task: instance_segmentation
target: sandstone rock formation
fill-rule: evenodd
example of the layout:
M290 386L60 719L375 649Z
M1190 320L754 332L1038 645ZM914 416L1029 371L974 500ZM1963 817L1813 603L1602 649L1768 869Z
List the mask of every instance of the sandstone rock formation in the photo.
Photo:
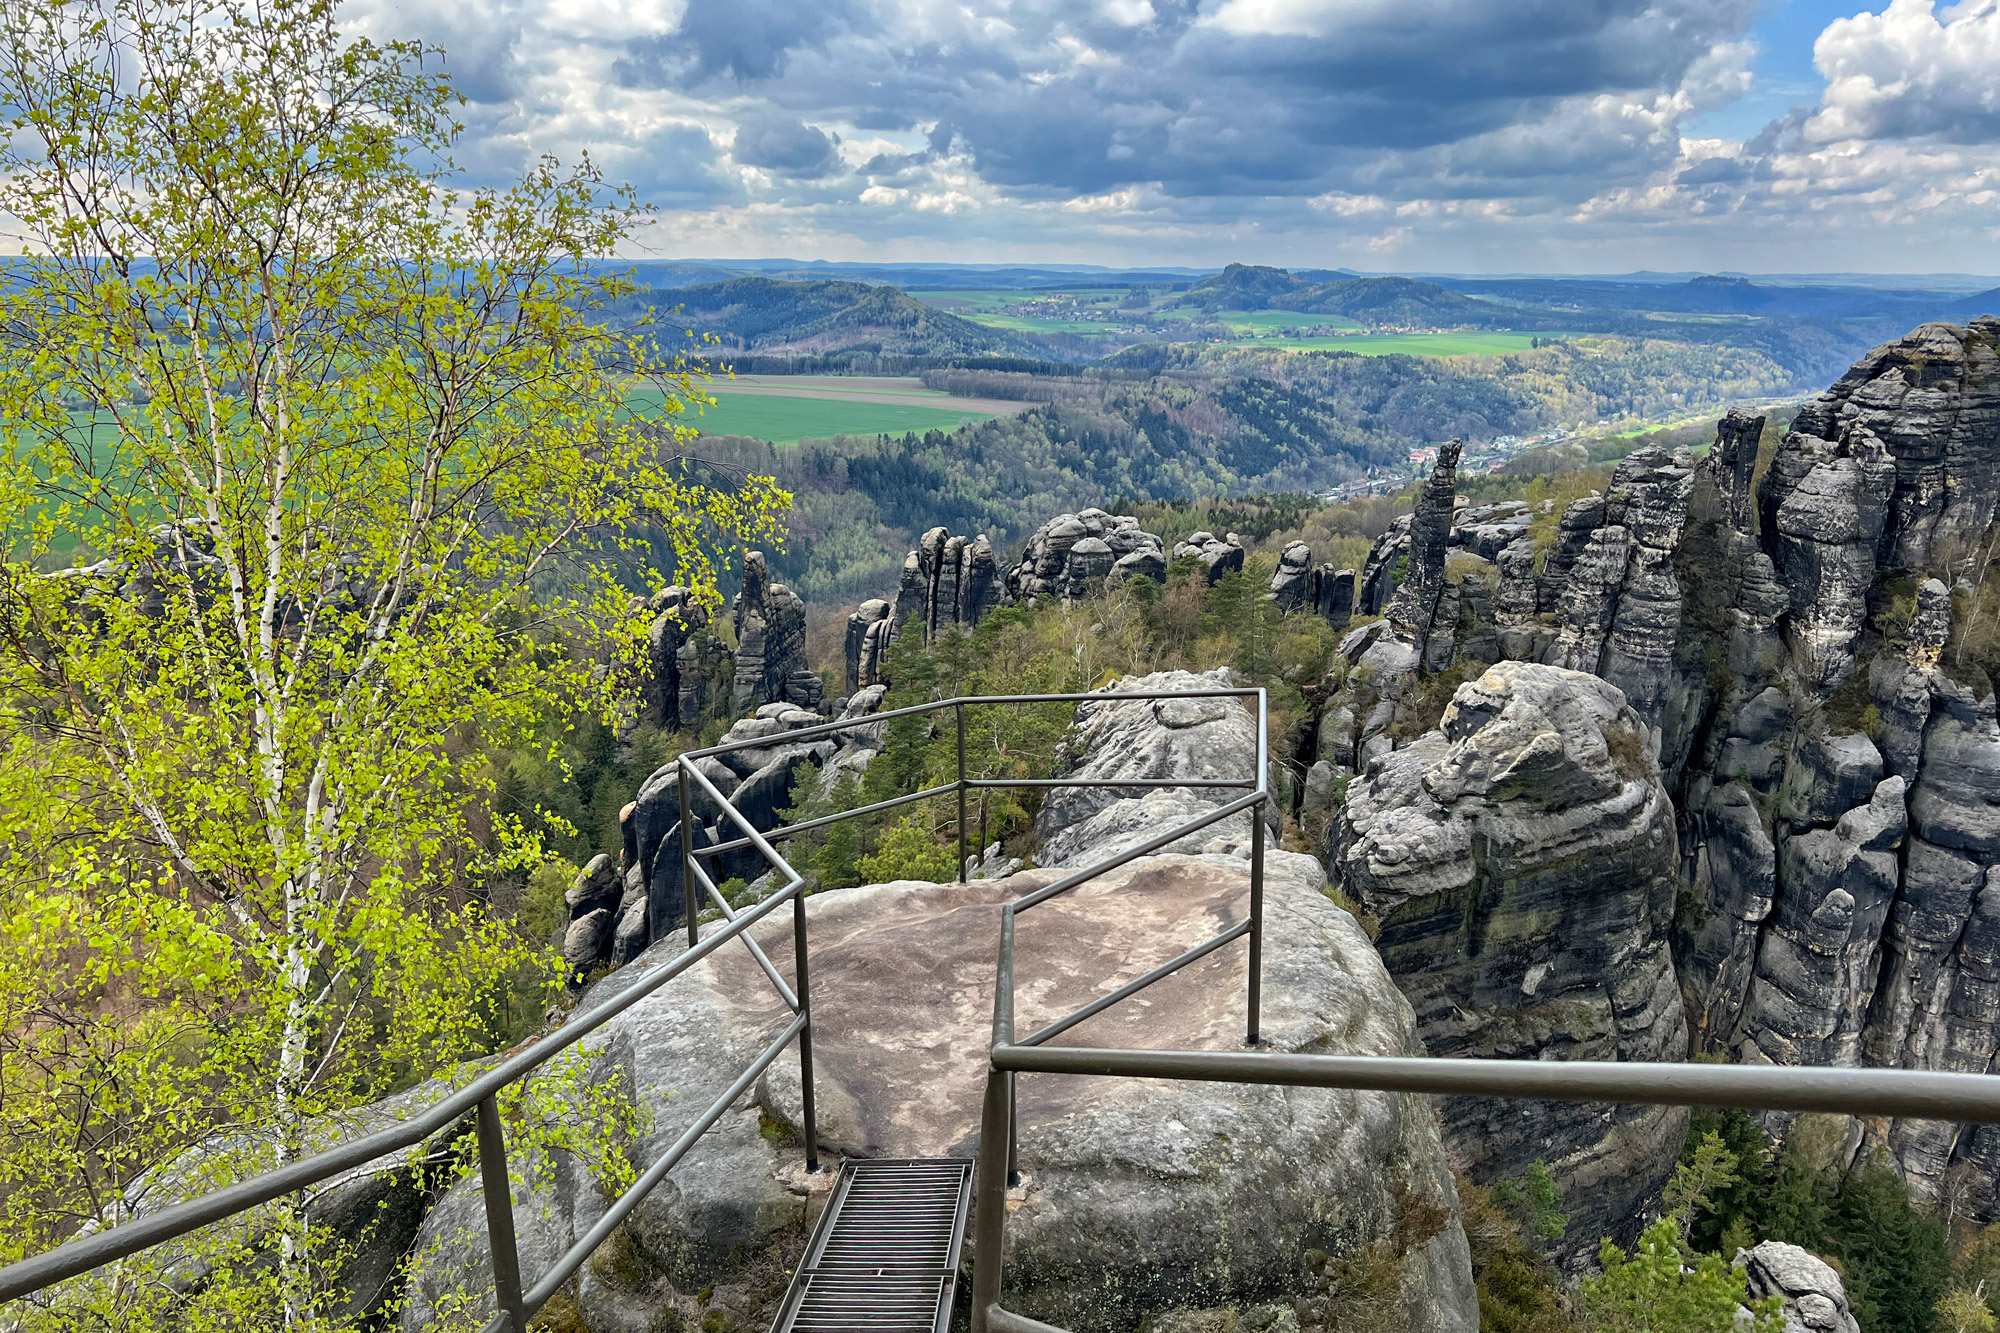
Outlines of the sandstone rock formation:
M1002 602L1004 591L991 542L984 534L969 538L954 536L941 526L926 531L915 550L906 557L902 578L892 612L890 637L898 636L914 617L926 643L932 642L940 631L954 624L971 627Z
M1521 516L1457 515L1451 557L1488 556L1493 573L1488 613L1471 577L1461 579L1450 656L1434 650L1452 580L1440 595L1425 653L1380 621L1348 635L1307 759L1328 765L1315 790L1367 770L1348 790L1390 819L1377 790L1394 775L1411 802L1430 800L1396 745L1414 750L1411 704L1430 674L1496 657L1577 667L1617 686L1646 731L1677 814L1679 898L1671 945L1694 1050L1743 1059L1993 1072L2000 998L1993 925L2000 903L2000 729L1991 682L1953 655L1953 585L1990 545L2000 461L2000 320L1926 326L1871 353L1793 422L1754 488L1764 417L1729 412L1706 459L1645 449L1621 463L1605 492L1568 505L1541 552L1528 534L1506 535ZM1858 1127L1862 1151L1887 1150L1920 1198L1961 1179L1955 1198L1979 1220L2000 1217L2000 1133L1915 1120ZM1395 566L1418 565L1412 519L1379 539L1362 574L1361 611L1389 606ZM1551 1028L1522 1053L1560 1054L1569 1038ZM1585 958L1603 945L1584 931L1564 944Z
M1430 1109L1420 1097L1310 1089L1031 1076L1018 1084L1023 1200L1009 1211L1008 1302L1014 1309L1075 1328L1134 1328L1150 1314L1179 1306L1285 1295L1304 1279L1300 1258L1309 1246L1346 1256L1403 1228L1398 1323L1425 1333L1473 1333L1479 1320L1451 1182ZM817 894L809 899L819 1122L825 1156L970 1155L976 1142L999 905L1060 875L1046 869L963 886L904 882ZM742 1258L783 1237L801 1243L808 1199L797 1147L769 1129L801 1122L797 1063L786 1055L698 1145L628 1223L632 1269L688 1292L729 1283ZM1247 865L1238 857L1149 857L1023 916L1018 938L1018 1021L1030 1028L1069 1011L1240 917L1247 905ZM790 1016L744 950L730 946L587 1038L602 1086L634 1099L650 1118L631 1155L641 1169L668 1145ZM1269 853L1263 1029L1274 1050L1404 1054L1420 1051L1410 1012L1355 922L1325 897L1323 871L1311 857ZM1120 1005L1073 1031L1066 1041L1234 1050L1242 1040L1245 952L1232 947L1161 983L1157 1003ZM421 1330L453 1285L489 1301L477 1178L455 1185L426 1220L403 1329ZM602 1192L577 1161L561 1156L517 1187L522 1269L529 1282L603 1210ZM580 1311L591 1328L644 1326L650 1295L588 1265ZM587 1005L675 956L679 944L667 939L584 998ZM789 975L790 914L758 930L767 952Z
M1502 663L1458 689L1439 730L1375 760L1349 788L1339 821L1334 865L1344 891L1380 920L1382 958L1415 1009L1420 1033L1432 1055L1492 1058L1679 1059L1686 1053L1686 1028L1669 946L1674 900L1675 818L1647 728L1616 688L1593 676L1534 664ZM1647 1202L1670 1175L1685 1131L1686 1110L1451 1098L1440 1107L1447 1141L1479 1181L1515 1175L1540 1158L1564 1179L1573 1253L1593 1250L1599 1236L1632 1233Z
M621 815L622 853L616 865L603 854L586 866L566 896L570 919L562 945L571 982L580 982L601 965L625 966L653 943L685 931L686 903L681 871L680 790L677 766L670 763L649 776ZM780 826L782 811L796 804L808 780L830 785L840 774L860 775L883 743L880 727L860 727L836 737L804 742L787 741L787 733L823 724L827 719L815 712L782 702L764 705L731 726L722 742L761 742L730 753L698 761L701 771L761 833ZM702 848L737 839L741 834L699 790L691 790L695 844ZM769 869L760 856L747 847L709 858L706 869L719 884L731 878L756 879ZM841 714L843 719L860 718L878 710L886 692L880 685L857 692ZM697 883L697 906L707 902Z
M649 667L642 700L647 717L657 725L671 729L696 728L720 703L728 688L730 662L727 649L710 629L708 612L679 585L669 585L648 601L646 610L652 618L648 637Z
M1080 703L1068 745L1072 758L1056 775L1097 779L1249 779L1255 776L1257 749L1256 718L1240 699L1224 698L1105 701ZM1035 819L1043 847L1035 858L1040 865L1081 867L1141 843L1164 829L1241 798L1249 789L1164 787L1156 788L1077 787L1051 789ZM1107 692L1186 691L1233 688L1227 667L1205 674L1171 671L1115 680L1105 687ZM1250 816L1246 811L1223 819L1168 849L1178 851L1239 848L1247 855L1251 832ZM1274 828L1278 813L1273 803L1268 812Z
M1240 571L1243 567L1247 552L1236 533L1229 533L1219 538L1207 531L1197 531L1173 548L1173 559L1198 558L1205 563L1208 583L1213 584L1227 573Z
M1163 580L1167 564L1162 539L1141 529L1135 516L1110 514L1091 507L1076 514L1062 514L1036 530L1027 541L1021 560L1004 577L1007 601L1026 604L1045 594L1066 601L1076 601L1112 583L1135 577Z
M849 694L882 682L885 651L898 630L892 618L891 603L882 599L871 599L863 602L849 618L845 643L846 687Z
M1352 569L1337 569L1331 564L1313 565L1311 547L1302 541L1290 543L1285 549L1269 586L1273 600L1286 613L1311 612L1324 617L1336 631L1345 630L1352 618L1356 575Z
M1860 1326L1850 1307L1840 1277L1827 1263L1797 1245L1768 1240L1753 1248L1738 1250L1732 1266L1744 1272L1748 1294L1754 1299L1780 1296L1786 1333L1860 1333Z
M742 590L731 603L737 642L730 712L740 714L758 706L783 701L798 703L819 703L816 691L795 678L809 673L805 658L805 604L783 584L772 582L767 562L761 552L751 551L746 555Z

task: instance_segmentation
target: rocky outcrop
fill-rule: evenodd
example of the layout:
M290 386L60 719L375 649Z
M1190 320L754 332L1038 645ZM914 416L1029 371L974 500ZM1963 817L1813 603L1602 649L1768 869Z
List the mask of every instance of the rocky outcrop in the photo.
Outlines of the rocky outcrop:
M1028 539L1021 559L1005 576L1006 601L1019 604L1031 603L1040 596L1051 596L1064 601L1079 601L1111 584L1139 576L1159 581L1165 577L1166 561L1162 539L1141 529L1138 517L1112 514L1092 507L1075 514L1063 514L1038 528Z
M849 694L882 682L887 646L896 633L889 602L882 599L870 599L863 602L849 617L845 641L846 690Z
M1286 613L1310 612L1325 618L1336 631L1345 630L1352 618L1356 575L1352 569L1338 569L1332 564L1313 565L1311 546L1302 541L1289 544L1282 554L1269 586L1273 601Z
M1008 1305L1074 1328L1132 1329L1152 1314L1188 1305L1308 1294L1304 1251L1356 1257L1373 1243L1392 1243L1396 1324L1429 1333L1473 1333L1478 1322L1466 1246L1436 1125L1423 1098L1344 1091L1103 1079L1027 1078L1018 1084L1022 1197L1008 1209ZM970 1155L976 1142L1000 905L1061 875L1045 869L961 886L906 882L819 893L809 898L819 1128L824 1156ZM786 1129L802 1121L797 1062L788 1054L698 1144L628 1222L631 1280L588 1266L578 1301L588 1327L642 1327L664 1284L681 1293L730 1286L744 1260L781 1238L801 1239L812 1190ZM1159 856L1139 860L1023 917L1017 961L1017 1021L1027 1030L1072 1010L1240 917L1247 907L1248 868L1240 858ZM585 1038L598 1086L637 1104L645 1127L630 1152L638 1168L655 1160L791 1016L744 949L728 947ZM1323 871L1312 858L1272 850L1267 865L1263 1032L1274 1050L1393 1055L1419 1052L1411 1014L1358 926L1325 896ZM1069 1034L1076 1043L1230 1049L1242 1041L1246 954L1232 947L1173 977L1173 1003L1119 1005ZM426 1220L402 1328L420 1330L454 1290L490 1302L477 1179L457 1184ZM523 1274L530 1283L604 1208L602 1191L580 1164L560 1154L516 1188ZM584 1007L676 956L668 939L585 997ZM791 923L787 912L755 932L781 970L790 971Z
M944 527L935 527L923 534L918 546L906 556L902 578L890 618L889 638L902 633L904 626L915 623L927 644L952 625L974 626L1003 601L1004 591L991 541L983 534L971 537L954 536Z
M1840 1276L1824 1261L1797 1245L1767 1240L1753 1248L1738 1250L1732 1265L1744 1274L1748 1295L1753 1299L1780 1297L1786 1333L1860 1333L1860 1326L1850 1307Z
M642 704L649 721L668 729L695 728L722 703L729 681L729 653L710 628L708 611L679 585L670 585L649 599L648 670L642 693Z
M1212 585L1221 579L1225 574L1242 570L1247 553L1239 537L1233 532L1220 537L1206 531L1196 531L1173 548L1173 560L1198 559L1205 565L1207 582Z
M767 562L760 551L746 554L742 590L731 604L737 643L730 711L739 714L759 706L783 701L805 703L797 676L809 673L805 657L805 604L785 585L771 581ZM818 704L816 693L809 702Z
M1393 627L1363 626L1345 639L1309 758L1330 767L1318 790L1357 771L1339 827L1351 829L1363 809L1431 829L1435 815L1390 811L1392 790L1419 812L1443 805L1422 780L1430 739L1410 739L1410 704L1432 672L1495 656L1574 668L1615 685L1643 725L1678 817L1667 855L1678 854L1672 951L1694 1050L1745 1060L1995 1072L2000 976L1993 962L2000 891L2000 725L1990 681L1954 654L1952 584L1989 545L2000 456L2000 319L1928 326L1873 352L1792 422L1758 479L1766 419L1746 410L1724 415L1706 459L1642 449L1619 466L1604 493L1570 503L1549 530L1506 535L1520 516L1457 515L1452 561L1478 553L1492 561L1491 640L1481 626L1477 568L1460 581L1450 656L1433 650L1450 591L1440 592L1425 652ZM1866 1124L1860 1150L1886 1151L1921 1198L1953 1184L1958 1206L1984 1221L2000 1216L2000 1135L1930 1121ZM1389 605L1395 567L1423 569L1410 521L1380 538L1363 573L1362 607ZM1535 936L1554 968L1593 961L1603 942L1550 920ZM1550 1028L1523 1047L1547 1056L1571 1049L1568 1031ZM1405 943L1384 923L1392 970Z
M1685 1056L1686 1027L1669 945L1674 903L1675 820L1648 729L1616 688L1593 676L1535 664L1501 663L1458 689L1439 730L1378 758L1350 786L1339 819L1334 865L1342 889L1382 922L1378 946L1395 982L1411 1000L1425 1044L1433 1055L1539 1059L1662 1060ZM1452 1097L1441 1105L1447 1141L1479 1181L1518 1174L1539 1158L1557 1170L1571 1214L1569 1254L1587 1255L1601 1236L1630 1234L1678 1156L1687 1113L1679 1109L1539 1104Z
M604 963L622 968L652 944L686 928L686 896L682 879L679 767L669 763L650 775L621 815L623 853L614 873L602 855L586 867L567 897L571 920L563 947L571 979L580 980ZM828 719L815 712L782 702L764 705L732 726L720 743L752 742L737 750L696 761L702 773L760 833L781 825L783 812L804 797L808 780L830 788L841 774L860 776L884 743L879 727L860 727L836 737L804 742L788 741L788 733L823 724ZM739 839L740 831L691 783L691 823L697 848ZM754 849L741 848L708 858L706 868L718 884L732 878L755 879L769 868ZM861 718L879 709L887 690L880 684L857 692L841 712L842 719ZM706 904L706 895L696 883L697 907Z
M1574 551L1557 609L1559 628L1549 659L1555 665L1600 675L1623 690L1629 704L1657 731L1665 725L1678 681L1676 653L1683 606L1676 557L1693 487L1694 460L1690 451L1647 448L1629 455L1615 470L1603 502L1579 501L1565 514L1561 532Z
M1067 746L1069 757L1055 776L1093 779L1253 779L1257 762L1256 718L1239 698L1086 701L1079 705ZM1149 788L1076 787L1051 789L1035 819L1042 845L1037 864L1081 867L1143 842L1163 830L1241 798L1249 789L1166 787ZM1156 690L1189 691L1233 688L1227 667L1202 675L1175 670L1116 680L1105 687L1110 693ZM1247 855L1251 834L1250 814L1239 812L1189 836L1168 850L1187 851L1240 849Z
M1382 610L1396 635L1407 642L1420 659L1423 655L1445 583L1445 557L1453 525L1456 469L1463 442L1454 439L1440 448L1438 460L1418 497L1411 517L1406 567L1396 591Z

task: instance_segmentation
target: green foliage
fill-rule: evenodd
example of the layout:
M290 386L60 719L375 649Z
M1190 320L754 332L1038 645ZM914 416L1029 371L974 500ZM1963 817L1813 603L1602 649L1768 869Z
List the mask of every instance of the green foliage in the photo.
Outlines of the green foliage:
M1944 1223L1912 1208L1903 1181L1893 1168L1877 1160L1849 1172L1834 1198L1827 1220L1827 1249L1841 1259L1849 1302L1865 1333L1929 1333L1936 1304L1949 1279L1949 1253Z
M1737 1171L1739 1160L1715 1131L1706 1131L1696 1140L1692 1135L1663 1194L1663 1204L1667 1215L1685 1236L1690 1232L1694 1219L1699 1215L1717 1213L1723 1206L1715 1196L1742 1183Z
M2000 1318L1997 1318L1980 1291L1954 1287L1938 1300L1935 1311L1939 1333L1996 1333L2000 1328Z
M1594 1333L1731 1333L1738 1305L1748 1305L1753 1314L1746 1333L1780 1333L1784 1326L1781 1297L1750 1302L1744 1275L1715 1254L1698 1254L1688 1249L1673 1218L1663 1218L1648 1228L1630 1255L1607 1239L1599 1249L1601 1276L1584 1279L1578 1290L1577 1304Z
M956 878L955 853L942 845L933 831L915 820L902 820L890 825L881 836L876 851L859 859L858 870L860 882L879 884L895 880L920 880L942 882Z
M1493 1193L1461 1177L1456 1181L1463 1223L1469 1245L1483 1333L1569 1333L1572 1325L1555 1277L1533 1246L1523 1239L1521 1224L1513 1209L1502 1206Z
M641 212L591 168L539 161L512 187L460 194L447 176L456 101L431 52L346 38L333 0L72 0L0 8L0 206L24 245L0 294L0 1218L0 1261L127 1218L135 1182L158 1196L229 1182L322 1147L348 1110L508 1044L539 1023L561 980L554 953L490 909L525 886L525 929L554 927L542 833L570 826L508 762L467 760L472 752L552 763L579 716L614 725L645 644L620 572L655 550L713 607L717 548L771 538L786 498L763 477L711 478L680 460L679 410L700 397L698 380L640 324L599 318L632 284L600 268ZM322 1242L294 1196L254 1220L268 1263L227 1263L174 1324L309 1328L339 1320ZM154 1258L76 1288L85 1306L179 1299ZM610 1112L579 1091L591 1135L559 1145L619 1176ZM635 380L660 395L652 420L627 411ZM551 1123L527 1092L509 1114Z
M1568 1231L1569 1215L1562 1211L1562 1199L1552 1173L1544 1160L1536 1159L1520 1178L1499 1181L1491 1189L1492 1200L1507 1211L1526 1234L1545 1241L1559 1240Z

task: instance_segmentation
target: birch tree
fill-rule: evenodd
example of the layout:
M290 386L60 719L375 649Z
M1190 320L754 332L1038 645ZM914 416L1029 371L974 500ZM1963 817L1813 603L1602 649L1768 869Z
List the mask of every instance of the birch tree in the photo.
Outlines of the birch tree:
M542 745L580 707L609 714L644 642L616 568L633 568L637 534L672 552L673 577L713 606L719 549L769 539L787 499L767 478L719 478L690 460L679 410L701 396L695 366L599 313L632 289L603 265L643 212L586 162L538 161L507 188L460 190L450 164L457 102L436 51L343 37L332 0L38 0L0 6L0 218L22 249L0 279L0 1030L0 1260L46 1247L80 1226L113 1225L165 1185L157 1168L190 1142L227 1130L253 1146L231 1170L269 1169L311 1148L310 1125L498 1042L500 1001L543 984L539 953L481 911L476 879L498 858L533 853L506 825L476 829L483 779L466 752L476 737ZM663 391L653 420L627 409L639 382ZM287 1289L286 1322L305 1317Z

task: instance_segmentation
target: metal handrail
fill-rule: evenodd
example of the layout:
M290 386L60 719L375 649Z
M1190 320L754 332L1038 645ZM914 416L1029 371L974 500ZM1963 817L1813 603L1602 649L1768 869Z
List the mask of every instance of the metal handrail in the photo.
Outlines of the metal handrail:
M958 881L967 881L967 792L979 787L1255 788L1250 794L1030 895L1029 906L1268 799L1266 701L1263 689L1216 688L1204 690L1108 691L1037 695L961 696L682 753L676 760L688 948L660 970L534 1042L424 1111L390 1127L223 1189L65 1244L0 1269L0 1302L14 1300L283 1197L425 1141L473 1111L497 1310L482 1333L525 1333L529 1321L793 1041L799 1045L807 1170L818 1171L804 880L776 850L774 841L947 793L958 796ZM496 1097L507 1087L739 937L793 1015L790 1023L530 1289L522 1290L504 1135ZM1248 779L972 779L966 769L965 708L971 706L1219 697L1257 700L1257 775ZM957 781L770 832L759 832L695 764L699 759L740 750L798 742L946 709L954 710L957 730ZM731 907L698 862L708 855L751 846L785 881L774 893L741 912ZM1247 932L1252 941L1251 1036L1255 1040L1261 929L1262 809L1253 821L1253 919L1193 954L1171 961L1069 1021L1074 1022ZM794 984L789 987L748 931L789 900L794 912ZM701 850L692 846L692 789L697 788L743 836ZM724 921L704 937L700 930L698 889L715 904Z

